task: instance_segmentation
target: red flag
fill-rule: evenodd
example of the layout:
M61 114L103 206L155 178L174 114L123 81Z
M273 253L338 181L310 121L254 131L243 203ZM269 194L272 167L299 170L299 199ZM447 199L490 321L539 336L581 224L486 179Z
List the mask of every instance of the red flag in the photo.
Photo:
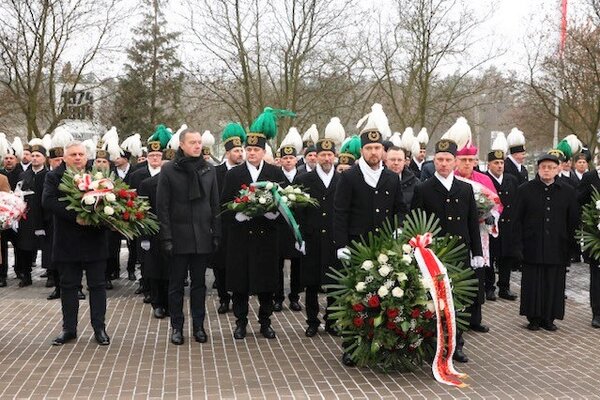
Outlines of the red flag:
M566 40L567 30L567 6L568 0L562 0L561 9L561 30L560 39L559 54L562 56L564 49Z

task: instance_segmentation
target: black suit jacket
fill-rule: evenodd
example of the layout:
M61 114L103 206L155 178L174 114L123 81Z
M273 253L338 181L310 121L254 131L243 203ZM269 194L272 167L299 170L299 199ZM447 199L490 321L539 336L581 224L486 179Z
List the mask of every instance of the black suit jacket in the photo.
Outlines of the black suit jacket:
M391 223L396 216L398 223L402 224L404 216L407 212L407 207L404 201L400 181L398 175L384 168L375 189L366 183L358 164L354 164L351 168L343 173L337 186L334 204L335 211L334 222L334 241L337 249L347 246L350 242L370 232L377 232L388 218Z
M585 173L582 178L579 185L577 187L577 197L580 208L591 201L592 195L594 189L600 191L600 179L599 174L596 170L592 170Z
M472 186L467 183L454 178L450 191L445 188L435 176L416 186L411 209L421 209L429 214L433 214L440 220L441 234L447 234L459 236L474 256L483 256L479 227L478 214Z
M128 181L129 186L134 189L139 189L141 182L151 176L147 165L144 167L140 167L136 169L132 172L130 171L126 177Z
M4 169L0 170L0 174L1 173L7 177L11 188L11 191L14 191L18 182L20 181L21 177L21 175L24 171L20 163L17 163L16 167L12 170L8 171Z
M80 225L76 222L77 212L66 209L68 202L58 200L65 195L58 188L66 168L63 162L58 168L47 173L42 196L42 204L44 210L53 214L53 235L52 262L88 262L105 260L108 256L107 229L102 227L84 226Z

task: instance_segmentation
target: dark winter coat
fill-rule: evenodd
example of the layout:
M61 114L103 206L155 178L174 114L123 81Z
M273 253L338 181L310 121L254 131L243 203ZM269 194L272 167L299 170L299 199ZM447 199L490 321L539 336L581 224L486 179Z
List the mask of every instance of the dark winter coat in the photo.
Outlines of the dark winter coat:
M498 222L499 235L496 239L490 235L490 247L495 255L506 257L517 257L514 245L514 235L513 231L514 221L514 212L516 204L517 191L519 185L516 177L509 174L503 174L502 184L499 184L497 180L488 172L486 172L495 187L503 206L503 211Z
M160 238L164 241L171 241L173 246L173 254L210 254L213 250L213 238L221 238L221 226L219 214L219 197L216 176L214 167L205 162L201 156L197 158L192 177L184 168L185 162L187 158L183 156L183 152L179 150L175 159L162 167L158 178L157 201L157 213L160 223ZM199 193L191 195L191 179L198 179Z
M19 227L17 233L17 247L23 250L32 251L38 249L40 245L40 238L34 234L36 230L45 230L46 218L42 205L42 194L46 175L48 171L45 167L36 174L31 167L21 174L22 188L23 191L32 191L33 193L25 196L24 198L27 204L27 216L19 221Z
M160 241L160 233L150 236L144 236L139 238L140 242L147 240L150 242L150 250L142 250L144 263L144 278L151 279L168 279L168 260L161 250ZM139 195L147 197L151 207L149 212L156 213L157 207L157 197L158 185L160 173L152 177L149 177L140 182L138 190Z
M504 165L504 173L512 175L516 177L519 185L520 185L528 181L528 172L526 168L522 165L520 170L518 169L516 164L509 158L506 157Z
M420 183L418 177L414 174L412 170L405 168L402 173L401 184L402 194L407 208L410 208L411 205L415 187Z

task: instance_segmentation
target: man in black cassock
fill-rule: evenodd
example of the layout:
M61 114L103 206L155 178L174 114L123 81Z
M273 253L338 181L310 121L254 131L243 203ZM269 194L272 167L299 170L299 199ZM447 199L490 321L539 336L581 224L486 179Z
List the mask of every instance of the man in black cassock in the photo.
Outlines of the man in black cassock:
M537 331L541 327L549 331L556 331L555 319L564 319L564 300L566 268L570 262L570 252L575 240L575 231L579 222L577 198L574 189L556 178L559 171L559 160L554 154L545 154L538 161L538 173L534 179L520 186L518 190L515 217L515 234L517 251L522 261L522 273L520 314L526 316L529 322L528 329Z

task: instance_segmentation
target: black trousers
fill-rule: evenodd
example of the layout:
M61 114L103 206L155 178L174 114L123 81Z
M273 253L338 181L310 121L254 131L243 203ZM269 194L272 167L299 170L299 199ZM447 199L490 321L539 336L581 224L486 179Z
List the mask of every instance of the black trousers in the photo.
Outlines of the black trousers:
M169 288L168 303L171 320L171 325L173 329L183 329L184 321L183 305L184 289L184 281L187 276L189 268L190 280L190 310L194 331L203 327L206 311L205 303L206 293L205 274L208 261L208 254L175 254L170 258L169 265Z
M500 291L506 291L510 289L510 281L511 271L515 268L518 263L518 259L511 257L502 257L504 256L494 257L490 256L490 267L485 267L485 291L495 291L496 277L496 271L498 275L497 285Z
M169 295L169 281L166 279L146 279L145 281L149 288L151 300L152 309L161 308L168 310L169 303L168 301Z
M91 324L94 330L105 329L106 298L105 279L104 274L106 266L106 260L102 260L91 262L63 262L57 263L60 274L61 299L63 318L63 330L75 333L77 332L79 301L77 296L77 292L81 285L83 270L86 270L87 285L89 289L89 297Z
M306 286L305 299L305 303L307 318L306 322L310 326L316 326L320 325L320 321L318 317L319 309L320 309L319 304L318 297L320 286L316 285L312 286ZM323 318L325 322L326 328L332 326L334 322L329 320L328 316L329 312L328 313L329 308L334 302L334 298L328 295L326 296L327 303L327 307L324 314ZM328 289L327 293L331 292Z
M137 239L132 239L134 240L128 240L127 243L129 253L128 254L127 271L130 272L134 272L135 270L136 263L138 262L138 248L139 244Z
M468 307L466 308L466 312L469 312L471 314L470 321L470 325L475 326L480 325L482 321L482 316L481 307L483 303L485 298L484 291L484 284L485 270L486 268L474 268L475 277L478 281L478 292L474 299L473 303Z
M244 325L248 324L249 300L249 295L246 293L238 293L234 292L232 297L233 301L233 312L237 320L237 324ZM259 303L258 322L263 326L269 326L271 323L270 317L273 311L273 294L269 292L264 293L259 293L258 296Z
M213 272L214 272L217 289L219 299L220 303L226 303L228 304L231 299L231 296L226 287L226 269L224 265L219 267L213 267Z
M592 310L593 316L600 316L600 265L597 261L590 264L590 302Z
M32 251L16 248L15 253L17 261L15 268L17 270L25 277L31 277L33 263L35 258L37 255L37 250Z
M290 301L299 301L299 294L303 291L300 283L301 263L301 257L296 257L291 259L290 274L290 292L288 296ZM277 302L282 302L285 300L284 287L284 260L283 258L279 260L279 265L278 289L272 299Z
M0 266L0 278L6 278L8 273L8 244L9 242L13 245L15 260L15 267L16 267L18 259L16 248L16 233L11 230L4 230L0 235L0 242L1 256L2 262Z

